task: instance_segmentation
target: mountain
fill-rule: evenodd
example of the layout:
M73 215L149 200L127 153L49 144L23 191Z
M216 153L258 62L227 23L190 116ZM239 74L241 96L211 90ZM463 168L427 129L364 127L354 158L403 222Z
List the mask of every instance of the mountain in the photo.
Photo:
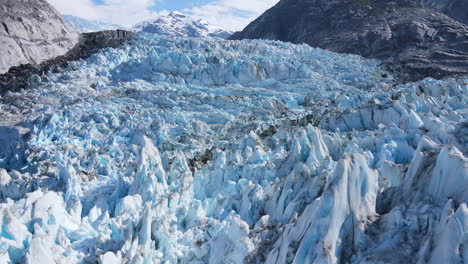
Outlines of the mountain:
M225 38L229 37L232 33L221 28L212 26L205 21L200 19L196 19L176 11L174 11L167 15L158 17L138 24L133 27L135 31L150 33L175 37L214 37Z
M248 40L230 41L212 38L162 38L149 34L142 34L124 47L106 49L38 79L32 88L4 94L0 99L0 263L104 263L214 263L251 264L264 263L359 264L398 263L461 264L467 261L468 204L468 78L433 79L401 84L375 60L277 41Z
M2 0L0 8L0 73L4 73L11 67L29 63L38 64L44 61L64 54L75 46L79 40L79 34L73 29L55 9L44 0Z
M98 21L88 20L74 16L70 15L64 15L64 17L69 24L73 27L79 32L85 33L92 32L103 31L108 30L127 29L126 27L119 25L102 22Z
M37 85L37 81L43 80L47 79L50 72L56 72L63 68L67 68L76 61L89 58L100 50L108 48L114 48L122 46L129 43L134 37L134 33L129 31L121 30L106 30L108 31L103 31L84 33L80 34L80 41L70 50L66 54L44 61L39 64L23 64L19 66L14 66L10 68L8 72L0 75L0 96L8 92L16 92L20 90L33 88Z
M427 8L432 8L447 15L448 16L464 24L468 24L468 1L464 0L412 0L415 5L421 6Z
M234 34L230 39L269 39L285 41L296 43L303 43L337 52L357 54L367 57L380 59L395 67L401 66L416 78L429 76L438 77L454 74L468 74L468 27L465 23L468 19L466 1L452 0L437 1L433 0L418 1L414 0L387 1L381 0L353 0L349 1L341 0L317 0L313 1L305 0L281 0L277 5L267 11L243 30Z

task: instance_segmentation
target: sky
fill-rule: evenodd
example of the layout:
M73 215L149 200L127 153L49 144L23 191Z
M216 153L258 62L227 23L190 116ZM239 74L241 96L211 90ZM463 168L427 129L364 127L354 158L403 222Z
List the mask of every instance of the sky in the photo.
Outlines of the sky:
M225 29L234 31L241 30L249 23L260 15L269 8L275 5L280 0L46 0L50 3L63 14L72 15L86 19L94 20L127 26L132 26L137 23L157 16L166 14L171 11L179 11L188 15L204 19L213 25L222 27Z

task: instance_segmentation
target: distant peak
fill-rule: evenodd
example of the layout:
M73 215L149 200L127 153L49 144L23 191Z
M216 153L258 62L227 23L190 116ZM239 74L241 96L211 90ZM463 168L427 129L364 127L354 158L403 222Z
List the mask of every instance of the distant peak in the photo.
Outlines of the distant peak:
M169 16L181 16L186 17L186 15L178 11L173 11L169 13Z
M153 19L142 22L134 26L134 30L155 34L182 37L213 37L226 38L233 33L212 25L211 25L206 21L197 17L193 17L178 11L173 11L165 15L161 15Z

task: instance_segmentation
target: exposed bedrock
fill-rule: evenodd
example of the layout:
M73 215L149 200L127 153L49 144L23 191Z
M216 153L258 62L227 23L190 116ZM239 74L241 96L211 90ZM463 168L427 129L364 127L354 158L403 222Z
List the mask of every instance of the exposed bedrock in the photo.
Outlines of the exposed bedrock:
M112 30L108 31L85 33L81 34L78 44L64 55L53 58L43 62L38 65L28 64L13 67L6 73L0 75L0 95L8 91L16 91L28 88L35 84L42 78L46 78L47 72L51 71L56 72L61 68L67 66L69 62L87 58L101 49L113 47L114 48L118 47L126 43L132 39L133 33L125 30Z
M429 77L441 78L446 76L464 74L468 74L468 26L462 22L468 21L467 9L458 9L466 5L465 1L405 1L382 1L378 0L362 1L347 1L339 0L329 1L283 0L250 24L241 32L235 33L230 39L271 39L297 43L306 43L314 47L318 47L341 53L350 53L383 60L390 69L394 69L402 80L411 81Z
M11 67L23 64L39 64L42 62L65 54L77 44L79 39L79 35L64 19L57 11L44 0L2 0L0 7L0 73L5 73Z

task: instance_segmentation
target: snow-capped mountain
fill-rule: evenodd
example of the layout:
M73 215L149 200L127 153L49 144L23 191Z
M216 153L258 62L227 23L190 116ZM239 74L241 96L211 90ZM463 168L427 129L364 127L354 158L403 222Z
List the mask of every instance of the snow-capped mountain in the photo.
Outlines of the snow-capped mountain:
M64 15L64 17L68 23L78 31L84 33L101 31L108 30L125 29L129 29L125 27L120 25L107 23L99 21L88 20L78 17L70 15Z
M145 21L134 26L134 30L137 31L162 35L177 37L213 37L226 38L233 34L232 33L221 28L210 25L209 23L201 19L194 18L179 12L175 11L166 15L157 17L157 18Z
M66 68L38 79L35 88L1 95L0 107L0 263L195 263L277 263L318 264L353 263L466 263L468 252L468 141L468 79L424 80L414 83L401 84L380 66L380 62L352 55L342 55L304 45L258 40L228 41L212 38L170 39L143 33L127 46L103 50L87 59L75 62Z

